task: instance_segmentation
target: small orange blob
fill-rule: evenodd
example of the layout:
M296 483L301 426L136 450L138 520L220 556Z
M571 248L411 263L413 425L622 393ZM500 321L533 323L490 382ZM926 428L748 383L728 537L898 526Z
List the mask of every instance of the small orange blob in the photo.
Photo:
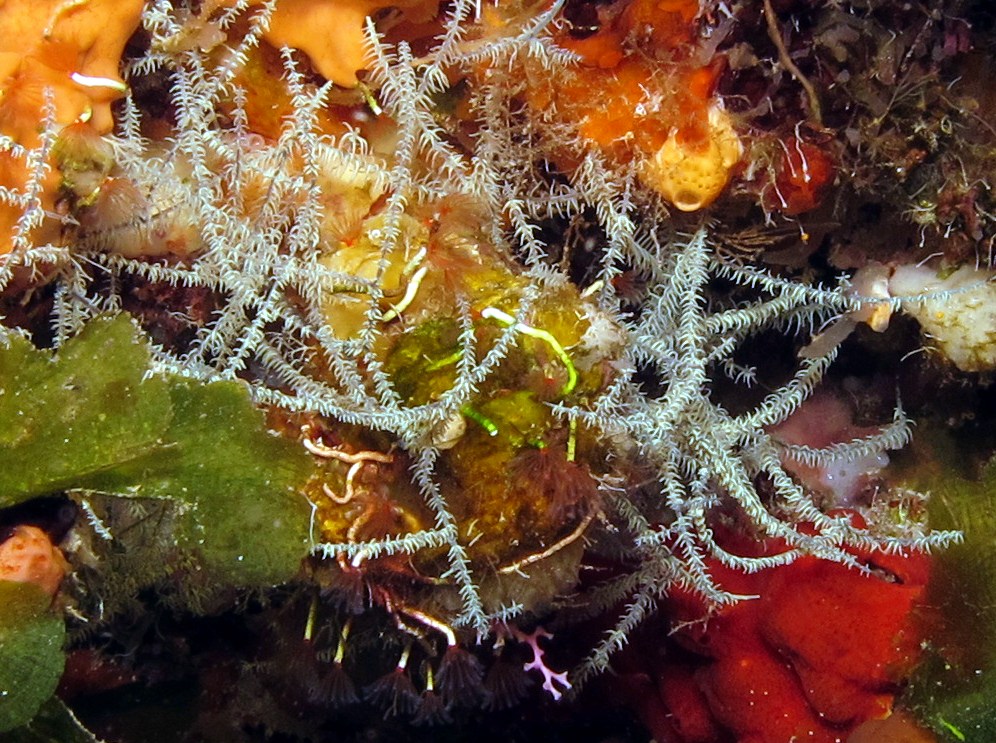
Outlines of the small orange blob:
M33 583L52 596L57 592L63 578L70 568L60 550L54 546L46 533L37 527L20 525L15 527L13 535L0 544L0 580Z
M901 710L894 710L891 714L883 719L870 720L857 727L847 739L847 743L938 743L938 738L931 732L921 727L910 714Z

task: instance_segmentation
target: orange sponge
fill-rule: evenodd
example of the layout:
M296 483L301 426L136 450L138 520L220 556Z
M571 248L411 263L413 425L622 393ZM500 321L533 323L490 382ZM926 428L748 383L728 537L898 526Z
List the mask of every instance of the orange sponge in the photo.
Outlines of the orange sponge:
M0 580L34 583L50 595L55 595L63 578L70 568L59 549L53 545L46 533L37 527L20 525L16 527L12 536L0 544Z
M57 123L67 124L79 119L90 120L100 133L110 131L113 123L109 103L125 91L125 85L119 74L119 65L124 46L139 24L143 0L8 0L0 6L0 88L3 92L4 111L0 126L4 132L27 146L34 145L43 102L43 89L50 88L53 92Z

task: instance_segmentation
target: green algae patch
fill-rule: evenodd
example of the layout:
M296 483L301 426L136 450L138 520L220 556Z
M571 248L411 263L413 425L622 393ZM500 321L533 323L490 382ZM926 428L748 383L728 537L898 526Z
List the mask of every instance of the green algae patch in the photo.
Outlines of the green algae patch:
M996 458L976 464L950 434L924 430L917 437L915 456L917 463L907 478L907 484L931 495L928 518L933 529L960 529L965 540L935 555L924 614L929 640L924 660L904 697L904 703L943 740L988 743L996 739Z
M58 697L53 696L44 703L38 712L28 723L8 733L4 739L4 743L104 743L100 739L85 729L82 723Z
M260 586L283 582L294 575L308 551L309 503L295 488L307 479L312 464L301 447L266 432L262 414L253 407L244 384L233 382L218 382L205 385L187 380L170 380L167 397L173 410L172 423L153 452L87 482L88 487L105 492L127 493L132 496L178 501L183 505L174 538L177 545L194 556L216 581L236 585Z
M57 353L36 349L27 339L11 333L0 353L0 462L0 506L7 506L28 498L78 486L87 478L112 469L162 447L159 440L171 422L172 408L164 379L143 377L149 365L149 347L137 325L125 317L95 319Z
M310 458L297 444L270 433L245 384L233 381L206 383L150 373L150 343L133 319L120 317L95 319L57 351L39 350L21 336L9 335L0 352L0 508L57 492L69 492L97 520L95 508L108 518L98 521L103 565L110 573L101 587L109 608L147 586L170 578L193 608L196 595L223 595L232 588L260 588L291 580L309 552L310 505L298 489L312 472ZM25 740L72 740L68 732L86 733L67 711L49 703L63 669L64 618L50 608L51 599L34 585L0 582L0 730ZM154 513L157 509L168 517L149 520L142 530L140 512ZM149 550L140 540L154 532L157 548Z
M235 381L206 383L150 374L150 342L134 321L126 316L96 318L57 352L36 349L24 338L11 334L0 356L0 507L54 492L99 493L131 499L169 500L180 514L169 540L181 549L177 560L207 572L208 579L228 586L266 586L293 578L308 550L309 503L296 489L310 475L310 460L301 447L267 432L262 413L253 406L246 385Z
M0 733L5 733L30 721L54 692L64 667L63 645L65 638L65 629L62 617L50 610L51 597L34 584L0 581Z

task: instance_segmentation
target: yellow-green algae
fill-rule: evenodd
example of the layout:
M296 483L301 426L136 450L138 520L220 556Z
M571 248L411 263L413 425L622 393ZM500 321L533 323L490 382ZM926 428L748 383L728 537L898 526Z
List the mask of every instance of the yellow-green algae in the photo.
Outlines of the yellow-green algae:
M440 427L437 473L440 490L459 528L461 540L484 585L485 603L492 607L511 600L530 605L532 595L549 598L575 582L579 550L570 549L598 509L595 476L605 473L605 453L591 432L556 416L550 403L576 404L595 397L609 380L601 355L586 348L583 362L575 363L573 352L584 347L584 335L590 328L583 297L568 283L550 285L518 316L531 282L468 235L441 235L406 215L400 226L402 247L382 260L378 244L368 233L384 229L383 220L367 219L362 236L329 256L326 264L355 272L361 264L389 295L381 303L383 314L373 352L404 402L413 406L438 402L457 384L465 344L462 307L470 311L476 364L506 334L512 334L510 349L455 419ZM341 504L323 496L317 483L308 492L318 505L318 524L323 542L340 543L411 533L432 526L432 516L407 480L382 464L357 498ZM333 294L324 310L330 327L337 335L355 335L365 320L370 297L349 291ZM550 576L569 563L551 591L518 591L513 574L541 558ZM351 452L371 448L373 437L334 423L328 425L329 438L339 438ZM418 573L431 575L446 571L445 550L429 550L417 556ZM334 493L343 493L347 466L331 461L324 466L324 484ZM502 585L489 598L489 582Z

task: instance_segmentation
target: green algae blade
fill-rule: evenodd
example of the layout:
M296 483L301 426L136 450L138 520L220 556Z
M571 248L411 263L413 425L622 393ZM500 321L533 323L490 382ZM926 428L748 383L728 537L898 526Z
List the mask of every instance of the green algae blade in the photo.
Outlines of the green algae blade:
M149 364L148 344L135 322L124 316L98 319L90 322L80 334L66 343L57 353L37 349L27 340L12 333L0 351L0 474L0 506L7 506L34 496L56 492L79 484L81 480L148 454L161 446L158 439L168 426L173 411L163 379L143 378Z
M62 617L50 610L51 598L34 584L0 581L0 733L5 733L24 724L33 718L46 700L54 693L64 666L63 644L65 639L65 629Z
M0 507L59 491L95 492L134 499L165 499L179 506L180 516L170 542L181 548L181 562L206 572L208 580L233 587L270 585L291 579L308 551L309 503L293 489L306 480L311 462L302 448L267 432L262 413L253 406L246 386L238 381L201 383L181 378L149 375L149 340L131 318L123 316L96 318L57 352L36 349L25 339L12 333L0 354Z
M25 725L9 732L4 739L5 743L104 743L87 730L68 707L58 697L53 697L44 703L36 715Z
M162 446L151 455L98 477L87 479L87 487L109 493L124 493L131 496L179 501L183 509L174 538L178 546L197 557L212 579L236 586L262 586L286 581L295 574L308 550L308 527L311 511L309 503L294 488L306 480L312 464L303 448L266 432L262 414L253 407L246 386L236 381L204 384L175 378L168 383L168 396L174 411L172 424L163 435Z

